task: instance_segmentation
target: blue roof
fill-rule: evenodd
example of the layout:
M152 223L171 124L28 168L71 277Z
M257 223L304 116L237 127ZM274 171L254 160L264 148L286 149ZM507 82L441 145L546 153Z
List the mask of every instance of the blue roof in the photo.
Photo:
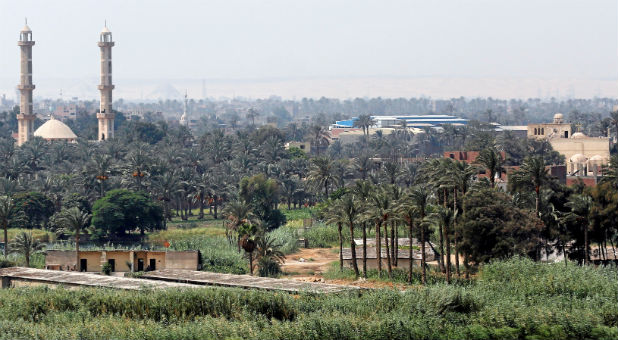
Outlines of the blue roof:
M405 120L408 126L413 126L416 124L419 126L425 126L428 124L434 125L455 124L467 124L468 120L454 116L448 115L399 115L395 116L371 116L372 119L379 120L385 120L389 119L398 120ZM337 126L350 128L354 127L354 123L359 117L353 117L347 120L336 121L335 124Z

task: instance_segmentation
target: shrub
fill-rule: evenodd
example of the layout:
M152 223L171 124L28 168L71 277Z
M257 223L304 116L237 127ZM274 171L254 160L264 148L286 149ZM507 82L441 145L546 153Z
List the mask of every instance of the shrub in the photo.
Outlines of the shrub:
M271 257L262 257L258 262L259 269L257 274L262 277L279 277L282 271L280 266L278 262L274 261Z

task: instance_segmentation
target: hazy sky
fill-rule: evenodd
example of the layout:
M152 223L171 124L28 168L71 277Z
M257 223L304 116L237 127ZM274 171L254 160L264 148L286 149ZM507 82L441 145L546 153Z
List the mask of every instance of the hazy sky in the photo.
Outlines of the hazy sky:
M18 80L18 48L16 43L26 15L35 40L34 55L35 84L37 78L96 78L98 71L98 35L106 18L116 44L113 50L115 79L202 79L290 78L309 77L535 77L618 78L618 3L614 0L467 0L413 1L259 0L249 1L231 0L211 1L199 0L149 1L135 0L73 0L30 0L10 1L0 0L0 78Z

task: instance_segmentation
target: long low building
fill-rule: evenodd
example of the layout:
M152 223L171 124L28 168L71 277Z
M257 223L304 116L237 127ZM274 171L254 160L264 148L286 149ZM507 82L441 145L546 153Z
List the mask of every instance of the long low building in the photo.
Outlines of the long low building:
M200 256L198 251L158 251L136 250L88 250L79 252L79 267L77 262L77 255L75 251L57 250L47 250L45 258L45 269L90 272L101 272L104 264L109 264L110 268L112 272L122 272L149 271L161 269L177 269L198 270L200 265Z
M453 125L466 125L469 120L449 115L397 115L395 116L370 116L375 123L374 128L379 128L400 127L404 121L407 127L421 128L436 127L448 124ZM332 128L350 128L355 127L355 123L358 119L358 117L354 117L347 120L336 121L332 126Z
M399 268L408 268L410 262L409 249L398 249L397 260ZM367 267L371 269L377 269L377 252L375 247L367 247ZM343 261L345 266L352 267L352 256L350 248L343 248ZM428 244L425 249L426 257L426 261L430 262L436 260L435 254ZM363 251L362 246L356 246L356 258L359 266L361 265L363 257ZM415 265L421 264L421 251L415 249L413 253L413 260ZM383 268L386 268L387 262L387 257L386 248L383 246L381 250L381 257Z

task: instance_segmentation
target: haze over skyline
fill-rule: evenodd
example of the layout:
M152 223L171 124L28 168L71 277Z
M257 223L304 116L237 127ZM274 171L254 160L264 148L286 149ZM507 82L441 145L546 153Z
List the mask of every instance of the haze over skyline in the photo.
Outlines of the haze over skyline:
M116 42L114 53L114 78L117 98L140 99L173 98L187 88L191 97L202 98L202 79L209 97L240 96L257 98L277 95L285 98L322 96L345 98L360 96L407 97L423 95L435 97L490 96L505 98L547 96L569 97L618 96L618 3L607 0L585 2L572 0L522 1L356 1L352 4L344 1L194 1L190 0L168 1L65 1L52 3L40 0L28 0L17 2L0 2L0 93L13 98L18 80L18 33L27 17L34 36L34 69L35 97L58 97L61 88L65 97L98 98L98 35L106 19Z

